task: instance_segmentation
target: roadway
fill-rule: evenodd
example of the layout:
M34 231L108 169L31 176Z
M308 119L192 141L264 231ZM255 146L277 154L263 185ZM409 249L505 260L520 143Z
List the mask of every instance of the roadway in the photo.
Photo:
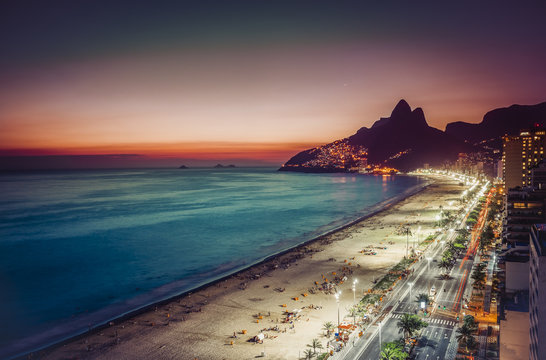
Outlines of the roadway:
M397 325L399 319L403 313L418 313L419 305L416 301L416 296L421 293L429 293L429 289L434 286L437 291L433 304L428 308L429 312L425 319L429 324L422 332L418 342L412 352L411 358L422 360L441 359L454 359L458 348L455 329L459 324L457 317L465 300L464 296L465 288L469 281L480 233L485 222L486 210L481 213L478 222L471 235L471 239L466 252L459 256L450 273L450 278L445 280L440 278L437 264L445 247L438 242L433 248L429 248L423 259L414 265L414 270L407 280L399 284L386 303L383 311L370 328L371 334L357 343L355 347L345 355L345 359L376 360L380 358L380 343L399 340L402 336ZM456 232L449 232L444 235L442 240L450 241L456 237ZM464 226L467 214L461 220L460 227ZM426 260L427 256L432 258L430 262Z
M436 265L440 258L443 248L439 243L433 250L432 260L429 268L427 260L423 260L415 266L413 275L409 277L404 285L404 289L399 297L394 297L387 305L383 314L375 324L376 329L364 348L359 349L358 353L354 352L355 358L362 360L379 360L380 349L379 334L379 326L381 326L381 342L395 341L402 336L397 325L399 318L405 313L418 313L419 305L416 301L416 296L421 293L429 293L429 289L433 286L437 289L436 299L429 307L429 314L425 319L430 325L422 331L422 335L412 354L417 359L444 359L455 329L458 325L457 313L460 308L465 285L468 279L472 265L472 261L467 261L460 267L462 259L458 259L452 270L450 279L446 280L440 279ZM455 234L449 234L446 239L450 241ZM409 283L413 283L410 295L410 288Z

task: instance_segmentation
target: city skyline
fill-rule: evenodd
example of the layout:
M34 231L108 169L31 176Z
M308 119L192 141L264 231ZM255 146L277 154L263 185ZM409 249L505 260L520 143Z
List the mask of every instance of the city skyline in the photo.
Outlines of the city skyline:
M488 1L478 8L465 1L450 5L427 2L419 4L380 4L309 2L288 3L222 2L136 4L120 1L110 4L104 2L3 4L1 41L7 55L1 59L0 78L4 85L0 93L0 156L139 154L151 158L184 158L202 160L244 159L258 163L280 164L298 151L343 138L387 115L400 98L424 109L429 125L443 130L452 121L480 122L486 111L515 104L534 104L544 101L546 48L539 45L546 34L541 18L545 5L534 1L515 5Z

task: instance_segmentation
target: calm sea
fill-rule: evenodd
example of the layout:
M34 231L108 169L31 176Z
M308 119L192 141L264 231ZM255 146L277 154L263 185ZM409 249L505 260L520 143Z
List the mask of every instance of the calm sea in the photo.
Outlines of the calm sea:
M229 169L162 169L66 171L0 174L0 357L50 343L87 329L133 309L193 288L259 261L263 258L296 245L365 215L391 201L423 186L423 181L415 177L399 176L387 177L352 174L307 174L278 172L270 168Z

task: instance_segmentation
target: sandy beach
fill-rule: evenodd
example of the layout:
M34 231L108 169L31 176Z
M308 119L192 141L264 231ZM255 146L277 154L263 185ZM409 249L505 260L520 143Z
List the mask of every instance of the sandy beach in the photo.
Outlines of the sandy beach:
M344 274L348 279L336 287L341 291L340 310L342 320L347 314L347 310L353 303L352 282L357 279L356 296L357 302L373 285L374 279L378 279L403 258L406 252L406 237L396 233L401 225L410 225L415 234L410 240L410 246L417 240L416 229L421 226L419 237L421 241L433 232L440 205L446 210L455 209L457 201L450 207L448 203L459 198L462 187L451 179L435 177L432 184L422 191L365 220L284 254L274 259L248 269L222 281L162 305L129 319L112 323L109 327L96 331L67 343L32 355L44 359L252 359L265 352L267 359L297 359L313 338L319 339L325 347L327 339L322 328L326 321L337 323L337 305L333 295L317 289L317 285L336 275ZM281 322L284 311L298 309L300 318L292 324ZM262 345L247 341L261 332L267 336ZM373 248L374 255L367 255L362 252L366 248Z

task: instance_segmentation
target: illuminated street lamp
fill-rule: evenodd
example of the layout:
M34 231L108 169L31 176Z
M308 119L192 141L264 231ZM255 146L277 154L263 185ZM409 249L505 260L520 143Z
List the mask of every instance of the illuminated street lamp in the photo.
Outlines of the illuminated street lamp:
M430 257L426 257L427 263L427 272L431 273L430 272L430 262L433 258L429 256ZM427 288L429 292L430 290L430 278L429 276L428 281Z
M356 284L359 282L357 281L359 280L355 279L354 278L352 287L353 293L353 300L355 307L356 305Z
M340 318L340 299L341 291L340 291L335 294L335 297L337 305L337 309L338 325L338 332L339 334Z

